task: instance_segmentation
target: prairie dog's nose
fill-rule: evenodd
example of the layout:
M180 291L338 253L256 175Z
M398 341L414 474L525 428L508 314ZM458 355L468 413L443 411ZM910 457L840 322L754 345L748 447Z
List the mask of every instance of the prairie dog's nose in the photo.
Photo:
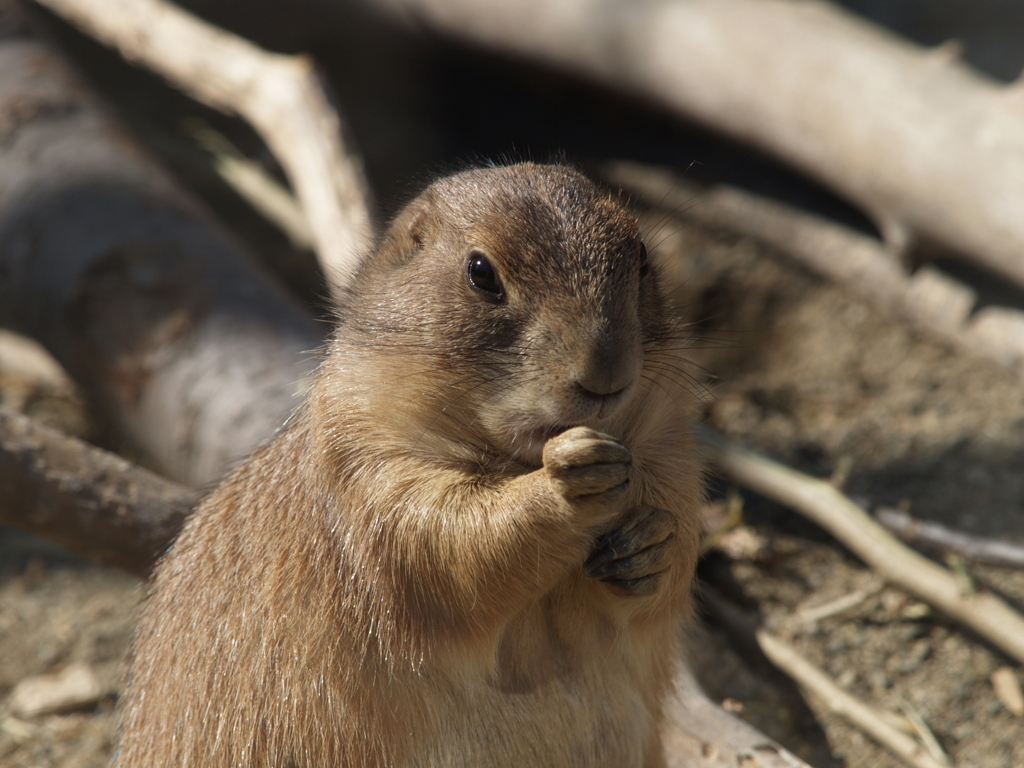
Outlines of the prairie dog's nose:
M610 338L606 337L595 347L577 379L576 383L585 395L598 399L607 399L619 395L632 384L637 375L636 354L628 343L617 334Z

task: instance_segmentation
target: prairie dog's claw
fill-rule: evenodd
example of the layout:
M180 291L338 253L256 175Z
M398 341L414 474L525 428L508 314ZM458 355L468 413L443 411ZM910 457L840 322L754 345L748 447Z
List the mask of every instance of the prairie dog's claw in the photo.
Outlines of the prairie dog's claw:
M614 593L622 595L647 595L656 591L660 574L668 568L670 553L667 546L674 536L675 518L666 510L652 509L625 525L609 532L599 539L584 565L587 577L605 582Z
M617 503L623 496L630 475L632 459L629 449L618 439L586 427L575 427L549 440L544 447L543 458L544 468L557 492L570 503L582 505L592 510L597 517L606 519L618 511Z

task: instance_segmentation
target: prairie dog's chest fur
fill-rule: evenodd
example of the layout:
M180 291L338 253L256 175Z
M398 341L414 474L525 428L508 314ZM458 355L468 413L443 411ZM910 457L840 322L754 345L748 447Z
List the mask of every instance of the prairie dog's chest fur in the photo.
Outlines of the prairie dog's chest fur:
M657 733L696 557L700 479L686 417L691 397L678 367L682 339L664 313L656 271L648 265L635 218L570 168L525 164L468 171L437 182L404 209L359 272L342 307L339 327L307 401L284 430L239 468L202 504L159 569L136 638L118 766L410 766L661 766Z
M452 694L440 698L446 704L439 707L416 747L407 753L405 764L411 767L516 765L541 766L592 766L596 768L647 765L646 755L656 746L657 713L643 693L650 682L629 665L630 660L616 648L607 648L608 656L598 657L572 669L570 674L548 676L529 688L511 689L496 684L490 675L468 678Z

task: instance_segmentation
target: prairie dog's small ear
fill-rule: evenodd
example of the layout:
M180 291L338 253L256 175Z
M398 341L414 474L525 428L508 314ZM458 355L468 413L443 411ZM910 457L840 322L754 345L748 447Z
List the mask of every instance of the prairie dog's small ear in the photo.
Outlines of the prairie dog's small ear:
M397 264L406 262L419 252L430 237L431 221L429 201L420 199L412 203L404 209L392 220L385 233L379 250L385 261Z
M410 204L397 216L391 227L392 234L401 244L401 248L410 256L423 247L430 241L433 234L433 224L436 217L432 215L434 210L432 197L428 191Z
M426 236L426 225L427 213L425 207L420 206L414 212L412 217L407 226L408 235L415 247L418 248L422 247Z

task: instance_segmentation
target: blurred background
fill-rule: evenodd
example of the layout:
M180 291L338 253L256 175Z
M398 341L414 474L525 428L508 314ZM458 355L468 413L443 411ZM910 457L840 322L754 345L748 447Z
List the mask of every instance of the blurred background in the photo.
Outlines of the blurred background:
M702 225L681 206L634 194L679 310L698 333L691 357L703 423L816 477L843 471L847 493L871 507L887 505L977 536L1024 544L1024 389L1019 374L924 331L816 274L784 252L727 227ZM698 185L729 185L782 202L872 238L880 238L872 216L783 162L680 117L654 102L532 61L473 46L414 19L404 22L356 2L341 0L186 0L179 5L272 51L311 54L324 71L365 166L380 222L436 175L481 162L565 160L601 176L609 161L628 160L665 170ZM1007 666L1020 684L1020 665L907 594L885 585L831 536L790 511L711 476L711 504L742 506L741 535L708 552L700 578L767 625L778 629L844 688L886 710L919 715L956 765L1001 768L1024 765L1024 720L993 689L992 674ZM140 587L135 579L85 562L20 532L0 530L0 767L105 766L112 748L120 668ZM225 146L285 185L279 164L248 124L208 109L40 9L60 48L128 130L317 317L329 316L327 293L313 254L263 217L217 172L217 148ZM816 767L886 768L904 763L812 699L712 616L695 631L691 654L706 691ZM926 47L958 40L964 61L994 81L1011 82L1024 70L1024 4L1016 0L859 0L841 5L897 35ZM58 366L22 336L0 329L0 404L137 459L139 454ZM74 663L89 665L103 685L94 701L72 712L24 718L10 710L9 698L19 681ZM931 245L908 257L912 267L925 262L977 292L979 305L1024 309L1024 294L1005 279ZM967 578L996 591L1018 608L1024 604L1024 574L1011 568L959 562ZM810 608L863 592L848 609L792 629L791 618Z

